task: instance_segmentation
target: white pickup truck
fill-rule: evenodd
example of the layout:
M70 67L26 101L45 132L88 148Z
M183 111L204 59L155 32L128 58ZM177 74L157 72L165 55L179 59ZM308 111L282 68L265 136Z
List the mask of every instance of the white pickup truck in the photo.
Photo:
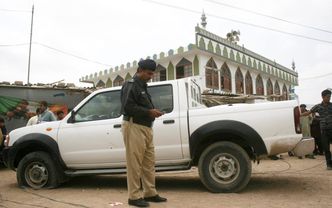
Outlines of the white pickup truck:
M208 108L201 104L200 88L193 79L187 78L178 80L150 83L148 89L156 108L166 112L163 116L156 119L153 126L156 161L156 171L185 170L197 165L201 181L210 192L238 192L248 184L251 176L252 162L267 156L292 151L302 156L313 150L314 143L312 138L302 139L300 132L296 132L295 119L293 108L297 105L296 101L289 101L249 104L222 105ZM86 174L109 174L126 172L125 150L121 132L122 117L120 113L120 86L96 91L86 98L79 104L61 121L43 123L36 125L17 129L11 132L5 141L4 158L5 164L10 168L17 171L17 178L19 186L29 186L36 189L47 187L56 187L70 176Z

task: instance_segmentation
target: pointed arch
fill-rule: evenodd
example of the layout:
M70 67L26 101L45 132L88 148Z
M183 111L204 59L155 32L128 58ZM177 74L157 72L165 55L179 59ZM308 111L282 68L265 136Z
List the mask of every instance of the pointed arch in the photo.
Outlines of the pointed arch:
M167 68L167 74L168 80L174 80L174 64L173 66L172 62L169 62L169 64Z
M194 76L199 75L199 61L197 57L197 56L196 54L193 62L194 68Z
M272 95L273 93L273 86L271 81L269 77L269 79L267 81L266 85L267 95Z
M129 72L128 72L125 78L126 81L132 78L132 77Z
M112 87L112 81L109 77L106 82L106 87Z
M245 77L246 93L247 94L253 94L253 86L252 79L251 75L249 71L248 70Z
M261 75L258 75L256 78L256 94L259 95L264 95L264 88L263 81Z
M113 86L122 86L123 82L124 84L124 80L120 75L116 75L118 76L114 79L113 84Z
M215 48L217 54L220 55L221 55L221 49L218 43L216 46L216 50Z
M159 64L158 64L156 68L155 72L152 79L153 82L160 81L165 81L166 79L166 68Z
M183 77L188 77L192 76L193 72L192 74L192 62L191 62L185 58L182 58L180 62L176 65L176 79L185 78Z
M208 44L208 51L212 52L213 53L214 53L214 49L211 39Z
M224 63L221 68L221 72L220 76L221 82L221 88L225 91L232 92L231 74L230 70L227 64L228 63Z
M206 85L207 88L218 89L219 84L218 83L218 77L217 66L213 58L210 58L206 65L205 69L205 73Z
M288 91L286 86L284 83L282 93L282 99L284 100L288 100L289 95L288 97Z
M244 93L244 87L243 83L244 79L243 80L243 75L239 67L238 66L235 76L236 89L236 93L240 94L243 93Z
M276 95L280 95L280 87L278 83L278 81L276 81L274 87L274 91Z
M201 37L199 43L199 48L204 49L202 50L206 50L206 47L205 42L203 37Z
M104 88L105 87L105 83L101 80L99 80L96 85L96 87Z

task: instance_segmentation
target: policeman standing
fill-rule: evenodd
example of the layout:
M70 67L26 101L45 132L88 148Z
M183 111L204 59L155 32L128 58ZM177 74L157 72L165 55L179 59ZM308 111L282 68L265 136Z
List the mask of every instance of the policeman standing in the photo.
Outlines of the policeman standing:
M148 207L150 202L166 202L167 199L159 196L155 187L155 155L154 150L152 125L155 118L160 117L163 113L156 109L155 109L150 96L147 90L147 82L153 77L156 66L156 62L150 59L148 59L139 61L137 71L133 78L123 84L121 91L121 97L122 107L121 111L123 115L122 131L124 142L126 149L127 173L127 183L129 199L127 204L139 207ZM143 195L140 190L141 184L143 189Z

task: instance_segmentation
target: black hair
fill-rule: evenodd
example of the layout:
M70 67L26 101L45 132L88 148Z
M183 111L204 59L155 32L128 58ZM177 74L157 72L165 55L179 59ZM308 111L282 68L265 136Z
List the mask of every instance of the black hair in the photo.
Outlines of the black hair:
M331 95L331 91L327 89L325 90L323 90L321 94L322 97L329 95Z

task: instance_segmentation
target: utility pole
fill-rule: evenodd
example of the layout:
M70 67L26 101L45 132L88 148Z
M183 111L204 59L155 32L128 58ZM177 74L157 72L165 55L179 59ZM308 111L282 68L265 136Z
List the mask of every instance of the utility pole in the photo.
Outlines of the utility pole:
M34 4L32 7L31 25L30 36L29 51L28 67L28 72L27 83L28 87L30 84L30 80L29 82L30 76L30 71L31 55L31 50L32 38L33 24L34 8Z

